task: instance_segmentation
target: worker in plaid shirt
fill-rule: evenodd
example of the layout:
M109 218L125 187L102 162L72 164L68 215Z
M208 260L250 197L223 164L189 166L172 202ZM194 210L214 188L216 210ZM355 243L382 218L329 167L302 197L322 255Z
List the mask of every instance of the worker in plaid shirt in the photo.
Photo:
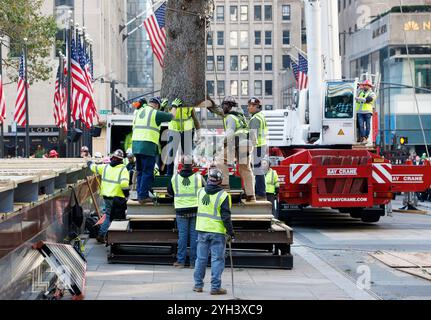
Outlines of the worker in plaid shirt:
M352 100L350 95L344 95L343 97L343 101L339 103L335 106L335 109L337 113L343 113L351 115L353 110Z

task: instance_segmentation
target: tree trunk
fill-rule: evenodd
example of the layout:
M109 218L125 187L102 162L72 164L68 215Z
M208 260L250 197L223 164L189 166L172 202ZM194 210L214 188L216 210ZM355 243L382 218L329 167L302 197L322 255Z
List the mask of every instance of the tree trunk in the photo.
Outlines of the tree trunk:
M204 12L210 0L169 0L167 5L166 20L166 25L167 45L164 62L161 96L167 98L171 101L176 98L182 99L186 106L196 106L205 99L205 73L206 69L205 52L206 48L205 37L205 27Z

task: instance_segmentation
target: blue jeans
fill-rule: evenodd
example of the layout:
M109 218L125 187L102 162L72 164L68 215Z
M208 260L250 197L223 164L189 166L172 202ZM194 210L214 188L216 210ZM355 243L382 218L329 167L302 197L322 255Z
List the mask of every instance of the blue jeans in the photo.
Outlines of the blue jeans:
M154 156L150 156L139 154L135 154L136 160L137 182L137 188L138 200L142 200L149 197L149 190L152 188L154 180L154 172L156 157Z
M176 216L176 220L179 233L178 245L177 260L178 263L185 264L187 253L187 249L188 241L190 241L190 264L193 265L195 264L196 256L197 242L198 234L195 228L196 224L196 217L183 217L177 214Z
M103 213L106 214L106 218L102 225L100 227L99 232L99 236L105 236L105 235L107 232L111 223L111 219L110 218L111 212L113 205L113 199L104 199L104 204Z
M361 137L369 137L371 128L371 122L372 114L370 113L358 113L357 115L359 128Z
M221 288L221 276L224 270L225 264L225 235L223 234L216 233L198 232L197 251L197 257L195 265L194 279L196 288L203 288L205 275L209 254L211 251L211 291L215 291Z

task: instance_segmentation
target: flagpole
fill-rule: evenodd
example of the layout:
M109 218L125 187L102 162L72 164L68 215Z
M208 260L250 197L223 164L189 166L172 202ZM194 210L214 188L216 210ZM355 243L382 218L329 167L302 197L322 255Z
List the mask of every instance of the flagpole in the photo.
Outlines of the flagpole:
M27 38L24 38L24 47L23 51L24 57L24 79L25 98L26 118L26 126L25 147L25 154L26 158L30 158L30 148L29 127L29 113L28 92L28 81L27 74L28 76L27 67Z
M79 48L77 47L81 45L81 38L80 34L82 29L80 28L78 23L76 23L75 26L75 48ZM82 143L82 134L79 139L74 145L74 155L72 156L76 157L80 155L80 150ZM80 118L78 118L77 120L76 118L75 127L76 129L81 130L81 126L82 122Z
M71 126L71 109L72 89L71 84L72 86L71 77L71 41L72 35L73 21L71 17L73 11L69 11L69 17L67 33L66 41L67 43L67 125L68 135L66 147L66 155L68 158L71 157L71 137L72 133Z

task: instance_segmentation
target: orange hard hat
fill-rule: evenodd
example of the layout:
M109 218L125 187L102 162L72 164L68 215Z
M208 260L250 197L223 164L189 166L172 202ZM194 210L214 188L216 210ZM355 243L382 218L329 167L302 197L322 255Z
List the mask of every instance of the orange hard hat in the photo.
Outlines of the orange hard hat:
M366 80L360 85L373 87L373 85L371 81L370 80Z

